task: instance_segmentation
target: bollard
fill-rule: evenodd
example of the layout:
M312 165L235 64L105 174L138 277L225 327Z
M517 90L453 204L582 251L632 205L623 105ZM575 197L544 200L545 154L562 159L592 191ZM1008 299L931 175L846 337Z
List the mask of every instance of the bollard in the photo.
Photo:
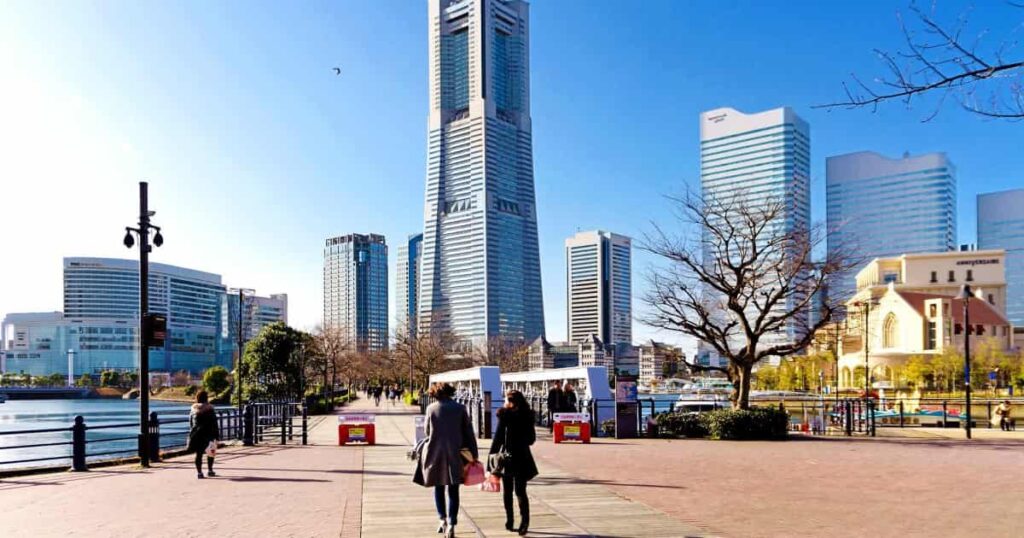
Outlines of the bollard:
M946 427L948 417L947 416L947 401L944 400L942 403L942 423L941 427L944 428Z
M484 411L483 415L484 425L484 439L492 439L492 408L493 404L492 399L492 394L489 390L483 393L483 403Z
M869 425L870 429L870 436L875 437L876 433L875 410L875 404L874 400L869 399L867 403L867 408L870 415L870 421Z
M904 423L904 403L901 399L899 402L899 420L900 428L903 428L905 424Z
M149 446L150 462L160 462L160 439L159 422L157 413L155 411L150 413L149 426Z
M853 429L852 420L852 402L849 400L845 400L843 403L844 426L846 435L848 436L852 436Z
M987 402L987 418L988 426L991 430L992 426L992 404L991 400Z
M308 441L308 415L306 406L303 406L302 411L302 419L301 440L303 446L307 445Z
M254 446L254 411L251 405L248 404L244 406L243 427L243 446Z
M287 407L283 405L279 405L280 429L280 445L287 445L287 426L286 422L287 418Z
M83 416L79 415L74 418L74 424L72 427L72 470L78 472L87 471L86 460L86 428Z
M288 424L288 440L293 442L294 438L293 434L294 424L294 409L291 404L287 404L286 406L288 417L287 426Z

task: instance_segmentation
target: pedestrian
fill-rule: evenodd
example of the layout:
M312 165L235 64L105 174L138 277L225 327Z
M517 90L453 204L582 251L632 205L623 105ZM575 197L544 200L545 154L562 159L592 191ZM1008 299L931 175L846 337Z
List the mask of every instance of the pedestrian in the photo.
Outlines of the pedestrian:
M437 532L451 538L455 536L459 507L459 487L463 480L464 466L477 460L479 451L467 408L451 399L456 390L449 383L434 383L428 393L436 400L426 409L425 432L426 440L423 446L414 478L414 483L434 488L435 505L440 522Z
M512 389L506 393L505 405L497 412L498 418L497 429L490 450L490 454L498 454L504 452L506 456L503 468L491 468L492 473L501 476L503 490L503 500L506 517L505 529L515 533L513 502L513 493L519 504L521 521L517 531L519 535L527 535L530 518L529 501L526 490L527 482L539 474L530 447L536 440L534 413L522 393ZM489 458L489 466L493 462L495 458Z
M215 410L208 402L208 392L200 389L195 396L195 403L191 406L190 415L190 428L187 446L187 451L195 453L195 465L197 472L197 478L203 479L202 464L202 459L212 443L216 443L219 438L219 432ZM213 477L217 476L213 469L214 458L211 454L206 456L208 476Z
M997 406L993 414L998 418L999 426L1002 431L1010 431L1012 426L1011 409L1010 400L1005 400Z
M373 395L376 408L379 407L382 394L382 387L378 385L373 390Z
M567 382L564 387L564 396L563 394L564 406L561 412L574 413L579 409L577 407L578 399L573 386Z
M564 396L561 388L561 381L556 380L553 383L547 395L547 415L549 431L553 430L553 414L561 412Z

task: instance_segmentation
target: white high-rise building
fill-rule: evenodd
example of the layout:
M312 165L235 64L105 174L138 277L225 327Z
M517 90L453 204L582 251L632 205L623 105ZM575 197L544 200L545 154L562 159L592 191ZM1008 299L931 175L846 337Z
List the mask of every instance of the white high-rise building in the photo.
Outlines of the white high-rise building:
M717 200L723 202L742 201L749 204L765 200L774 200L785 204L785 212L773 225L781 228L787 233L808 229L810 222L810 126L790 108L784 107L747 115L731 108L720 108L702 113L700 118L702 198L706 201ZM790 320L785 329L762 341L762 346L794 341L806 323L806 315L802 315ZM797 293L785 304L777 304L779 310L795 308L805 298Z
M528 4L520 0L430 0L428 25L430 85L425 213L419 319L420 331L449 331L464 345L486 350L486 341L497 336L529 343L544 334L544 327L533 170L530 108Z
M420 266L422 251L423 234L416 234L409 237L407 242L398 246L396 257L397 267L397 277L395 282L397 306L396 315L399 326L409 337L415 337L417 333L418 305L417 301L420 282Z
M579 233L565 240L567 267L567 308L568 338L570 342L577 343L585 341L590 335L596 335L605 345L628 344L632 342L631 273L631 241L628 237L598 230Z
M957 222L955 169L944 153L935 153L891 159L874 152L866 151L830 157L826 160L826 196L829 254L847 253L866 262L876 258L885 258L905 254L942 252L954 250L956 245ZM829 278L829 294L839 300L847 300L856 290L856 269Z

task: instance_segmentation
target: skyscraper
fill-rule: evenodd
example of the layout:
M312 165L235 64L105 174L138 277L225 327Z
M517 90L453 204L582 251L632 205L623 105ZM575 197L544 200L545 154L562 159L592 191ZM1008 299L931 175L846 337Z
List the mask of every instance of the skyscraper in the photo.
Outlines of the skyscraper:
M702 197L707 202L715 200L725 203L736 201L753 202L772 200L785 204L785 212L773 226L782 227L781 232L790 233L807 229L810 221L810 187L809 176L810 146L809 125L790 108L785 107L752 114L745 114L730 108L720 108L702 113L700 121L701 149L701 177ZM779 332L764 341L767 346L796 339L798 328L807 320L801 315L789 321L785 330ZM792 310L805 298L796 293L786 303L777 305L778 310Z
M326 239L324 253L324 325L340 330L344 339L358 351L375 351L387 349L388 338L387 248L384 236L375 234L350 234Z
M983 250L996 249L1004 249L1006 253L1005 277L1007 284L1007 301L1006 316L1018 332L1024 325L1024 188L977 195L977 222L978 248Z
M430 87L424 236L419 313L420 330L450 331L464 346L471 344L478 348L495 336L529 342L544 334L544 327L533 173L529 78L529 39L528 4L519 0L429 0Z
M396 316L400 326L408 336L415 337L417 333L418 305L417 299L420 282L420 265L421 259L423 234L410 235L407 242L399 246L397 252L397 266L396 293L397 303Z
M567 265L567 306L568 338L570 342L578 343L595 334L606 345L632 344L631 275L631 242L629 237L602 231L579 232L565 241Z
M932 153L912 157L907 154L898 159L891 159L877 153L866 151L830 157L826 161L826 219L829 232L828 247L830 254L846 252L867 262L875 258L890 257L906 254L954 251L956 243L956 184L955 169L944 153ZM855 269L830 278L829 289L835 299L844 300L855 293Z

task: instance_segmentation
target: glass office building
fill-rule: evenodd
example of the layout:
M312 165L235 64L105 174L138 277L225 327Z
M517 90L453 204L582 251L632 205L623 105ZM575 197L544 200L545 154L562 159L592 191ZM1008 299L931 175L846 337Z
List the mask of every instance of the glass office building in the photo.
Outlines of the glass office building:
M96 374L104 370L136 370L138 365L139 274L137 261L123 259L71 257L64 259L64 312L11 314L6 317L0 330L0 357L5 371L45 375L66 372L70 361L74 375ZM230 329L224 324L232 318L220 275L158 263L150 263L149 311L167 316L168 336L163 347L150 349L150 370L171 372L185 370L197 375L215 364L231 369L235 338L225 338ZM253 327L273 321L287 321L287 300L284 294L258 300Z
M785 211L770 226L786 234L808 229L810 221L810 126L790 108L784 107L748 115L731 108L720 108L702 113L700 119L701 153L701 194L706 203L711 202L756 204L761 201L770 200L785 204ZM765 346L793 341L807 322L804 314L790 319L785 328L763 340ZM777 305L779 311L795 309L806 298L798 292L792 295L787 303ZM709 251L704 253L706 264L713 261Z
M396 258L397 267L396 290L396 298L397 302L396 315L398 323L406 335L415 337L417 333L418 307L418 294L420 283L420 264L422 256L422 246L423 234L410 235L406 242L398 246Z
M1024 327L1024 188L977 195L977 224L978 248L983 250L1002 249L1006 252L1005 278L1007 285L1007 301L1006 316L1018 332Z
M567 265L567 331L569 342L579 343L594 335L608 345L632 343L631 274L631 239L625 236L601 231L579 232L565 241Z
M943 252L955 249L957 228L956 189L956 169L943 152L892 159L870 151L829 157L826 161L826 219L829 232L828 249L830 253L848 252L865 263L877 258L886 258L906 254ZM855 292L855 277L859 268L837 275L829 282L830 294L843 301Z
M344 339L358 351L378 351L387 349L389 338L388 328L387 249L384 236L375 234L349 234L326 239L324 253L324 325L340 330Z
M240 327L243 342L247 342L255 338L264 327L273 323L279 322L288 323L288 294L272 294L268 297L258 296L251 290L243 290L242 299L244 306L239 317L239 297L238 290L230 290L222 296L220 330L223 348L233 354L237 351Z
M484 349L486 340L498 336L529 342L544 334L544 326L533 171L529 79L529 31L528 4L518 0L430 0L428 25L430 82L425 217L419 303L419 331L450 331L464 345Z

